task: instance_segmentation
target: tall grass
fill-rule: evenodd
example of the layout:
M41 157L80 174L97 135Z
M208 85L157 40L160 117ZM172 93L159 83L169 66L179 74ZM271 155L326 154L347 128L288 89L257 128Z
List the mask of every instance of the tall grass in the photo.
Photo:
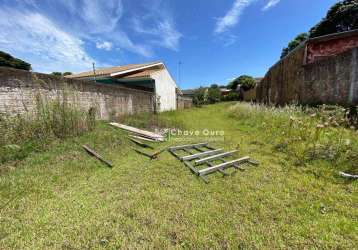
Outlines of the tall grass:
M230 108L230 116L247 124L257 130L261 131L261 139L272 145L273 151L280 152L286 154L288 159L292 160L295 165L300 166L304 166L318 160L329 161L334 167L345 166L349 166L351 172L358 173L358 132L352 127L350 127L350 120L346 115L345 110L339 107L333 106L324 106L317 108L304 108L296 106L288 106L280 108L257 105L244 104L240 103Z
M116 121L132 126L145 129L151 130L153 131L157 129L166 128L177 128L184 129L184 122L178 118L177 111L166 111L168 112L157 113L157 114L146 112L148 113L142 113L127 115L123 115L116 118Z
M80 110L76 104L69 101L68 98L71 93L67 90L58 93L55 99L50 100L41 94L37 94L35 109L25 113L14 116L6 114L0 114L0 164L12 160L20 160L24 158L28 155L33 152L45 150L51 142L57 139L63 139L80 135L95 128L95 110L91 108L88 112Z

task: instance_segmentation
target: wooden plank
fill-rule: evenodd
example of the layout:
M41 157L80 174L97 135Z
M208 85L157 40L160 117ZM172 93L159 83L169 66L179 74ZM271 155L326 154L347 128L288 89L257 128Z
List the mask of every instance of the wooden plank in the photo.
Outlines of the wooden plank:
M240 150L233 150L235 151L226 152L219 154L207 157L207 158L200 159L195 161L195 164L198 165L205 163L209 161L219 159L223 157L229 156L239 151Z
M145 141L156 142L156 140L151 139L139 136L133 135L127 135L130 137L136 139L144 140Z
M190 155L194 155L193 154L189 149L185 148L181 149L183 150Z
M230 165L246 162L250 160L250 157L244 157L239 159L238 159L224 163L211 167L205 169L199 170L199 175L206 175L214 172L220 169L224 170L226 168L232 166Z
M175 153L176 152L169 149L167 150L175 157L179 160L180 160L180 156L179 155Z
M239 165L241 164L235 163L234 162L233 166L236 170L245 171L247 170L241 166Z
M81 146L91 155L107 165L108 167L113 168L113 164L110 162L106 160L96 152L92 149L85 145Z
M157 159L159 155L167 150L167 147L164 148L159 150L154 152L155 153L150 153L144 152L135 148L131 148L134 150L138 153L148 157L152 159L153 161L153 159Z
M225 170L219 169L217 170L225 176L229 176L229 174L224 171ZM215 166L212 164L213 163L208 162L207 164L211 167Z
M200 152L204 152L206 151L196 146L193 147L193 148Z
M163 148L159 150L158 150L152 154L152 157L153 159L158 158L159 155L168 150L166 149L169 147L165 147Z
M187 161L195 159L206 156L215 154L219 153L223 151L223 149L217 149L215 150L206 151L204 152L195 154L188 156L181 157L182 162L183 161Z
M160 141L164 141L164 137L162 135L156 134L152 132L143 130L133 127L122 124L116 123L110 123L110 125L111 125L118 128L131 132L138 134L142 136L151 138L152 139Z
M184 163L194 174L199 175L199 174L198 170L191 165L190 162L184 162Z
M219 169L217 170L225 176L229 176L229 174L224 171L225 170Z
M138 153L145 156L150 157L148 158L153 159L153 156L151 154L141 151L137 149L133 148L133 150L134 150Z
M340 176L345 178L354 179L358 179L358 175L354 175L342 172L339 172Z
M250 159L249 162L251 165L258 166L259 164L260 163L254 160Z
M129 138L131 141L140 146L146 148L155 149L153 147L147 144L141 142L132 138Z
M205 146L209 143L199 143L197 144L193 144L183 145L175 146L168 149L172 150L179 150L187 148L197 147L201 146Z
M135 133L133 132L129 132L129 135L136 136L144 139L148 139L153 141L155 142L162 141L165 139L161 140L160 138L160 140L156 138L151 137L140 134Z
M207 184L209 183L208 179L204 176L203 175L199 175L200 179L201 177L203 181Z

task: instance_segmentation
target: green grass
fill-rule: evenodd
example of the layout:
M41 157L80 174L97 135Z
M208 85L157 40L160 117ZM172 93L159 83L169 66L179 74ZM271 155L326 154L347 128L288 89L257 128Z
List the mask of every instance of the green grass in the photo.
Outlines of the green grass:
M224 141L211 142L213 146L229 149L241 148L238 156L249 155L262 163L258 166L225 178L218 174L210 175L210 184L205 184L168 153L160 154L160 159L152 161L132 151L124 133L102 122L94 131L81 136L53 142L45 152L31 154L22 161L6 163L0 166L4 172L0 176L0 249L136 249L149 248L170 249L174 248L215 249L231 248L254 249L355 249L358 241L358 209L357 182L343 180L336 172L349 169L358 163L355 158L350 158L356 151L357 134L351 130L343 128L327 128L327 133L333 133L343 140L349 139L353 142L349 148L334 148L333 152L338 152L339 159L332 163L330 158L321 157L307 158L304 150L298 149L294 154L295 145L309 145L304 137L301 141L290 140L286 133L294 125L293 138L298 136L295 125L290 122L289 115L309 121L313 124L319 121L298 110L266 110L262 108L253 108L243 104L233 107L231 102L184 111L164 113L157 118L172 126L178 125L182 129L208 129L225 131ZM81 144L88 144L116 166L110 170L85 153L81 148ZM328 139L322 135L312 143L325 146ZM172 140L157 147L179 143ZM306 132L314 134L308 127ZM278 144L285 145L279 149Z

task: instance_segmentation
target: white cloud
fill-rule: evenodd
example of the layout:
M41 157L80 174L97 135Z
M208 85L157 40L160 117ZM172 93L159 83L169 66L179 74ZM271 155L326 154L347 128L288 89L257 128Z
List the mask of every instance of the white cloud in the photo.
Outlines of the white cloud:
M264 11L268 10L277 5L281 0L269 0L268 3L261 9Z
M71 20L73 32L84 39L96 42L103 39L109 42L114 46L146 57L152 57L154 53L152 46L153 45L152 40L141 39L138 43L134 41L128 33L124 30L124 26L119 24L123 17L124 8L121 0L108 0L104 1L100 0L80 0L76 1L64 0L60 0L62 3L74 18ZM166 26L164 26L161 32L162 39L159 39L167 45L165 47L170 49L175 46L175 33L170 33L170 30L165 30ZM131 12L126 12L127 17L131 16ZM148 23L146 23L145 29L152 29L148 27ZM152 13L153 12L148 12L145 14Z
M145 57L152 57L153 55L153 51L152 47L145 44L136 44L129 38L125 32L121 31L117 31L110 34L111 37L113 41L113 43L117 45L121 48L125 48L127 50Z
M227 12L225 16L218 19L214 32L217 34L219 34L227 31L231 28L235 26L239 21L239 19L243 12L254 0L235 0L235 1L231 9Z
M141 21L139 18L134 18L133 23L133 29L138 33L148 35L152 38L150 38L151 43L156 45L176 51L178 51L179 44L181 37L182 39L182 34L175 29L174 24L172 20L168 18L164 18L156 22L154 26L150 27L145 27L144 22L148 22L148 20Z
M96 48L108 51L111 51L113 47L113 44L112 43L107 41L102 41L104 42L96 42Z
M80 6L76 10L78 15L76 16L83 18L87 27L86 28L86 32L94 34L100 34L106 32L110 32L114 30L117 26L118 22L121 18L123 13L123 6L121 0L82 0Z
M177 31L174 27L174 25L171 21L167 20L166 20L159 22L157 29L159 35L160 33L160 40L157 40L159 45L176 51L178 50L180 38L182 37L182 34Z
M145 12L139 14L136 3L134 10L130 8L124 9L123 0L59 0L55 1L47 0L40 1L36 0L4 0L7 6L13 5L12 9L1 6L0 13L0 48L5 50L31 63L35 70L46 72L53 71L79 71L89 68L94 59L89 55L90 51L85 50L86 45L93 45L99 49L111 51L119 64L120 56L113 53L123 53L127 51L146 57L153 57L156 46L173 50L177 50L182 36L176 29L171 17L165 12L167 8L162 1L152 0L145 5L147 8ZM150 21L141 23L142 29L147 31L142 37L130 31L132 27L127 25L127 20L138 16L145 19L150 15ZM113 47L122 52L113 51ZM49 11L58 10L54 12L50 15ZM158 5L154 9L154 2ZM126 3L126 7L131 4Z
M222 41L222 45L225 47L228 47L236 43L236 42L238 38L238 36L231 34L225 34L221 36L218 38Z
M31 12L21 12L8 9L0 9L0 18L0 49L7 51L15 55L21 55L21 58L32 64L34 70L43 72L60 71L71 71L75 72L84 70L89 68L94 59L87 54L83 47L83 41L63 31L47 18L39 13Z

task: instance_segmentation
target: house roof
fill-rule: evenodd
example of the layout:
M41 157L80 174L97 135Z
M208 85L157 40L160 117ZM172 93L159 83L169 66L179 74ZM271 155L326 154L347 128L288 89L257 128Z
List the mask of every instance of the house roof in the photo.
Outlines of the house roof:
M150 75L158 70L148 69L150 70L146 70L138 72L132 73L128 75L123 76L122 78L128 79L131 78L148 78L152 76Z
M194 95L195 91L195 89L189 89L185 90L182 90L183 95Z
M220 88L220 91L223 92L230 92L233 90L225 88Z
M124 78L134 77L134 75L138 75L135 77L148 77L151 75L148 73L162 69L157 66L164 66L162 62L156 61L158 62L153 62L141 64L132 64L121 66L112 67L104 68L99 68L95 70L96 75L97 77L114 76L125 75ZM91 71L83 72L66 76L66 78L80 78L93 77L94 75L93 70ZM158 67L158 69L154 70L155 67Z

